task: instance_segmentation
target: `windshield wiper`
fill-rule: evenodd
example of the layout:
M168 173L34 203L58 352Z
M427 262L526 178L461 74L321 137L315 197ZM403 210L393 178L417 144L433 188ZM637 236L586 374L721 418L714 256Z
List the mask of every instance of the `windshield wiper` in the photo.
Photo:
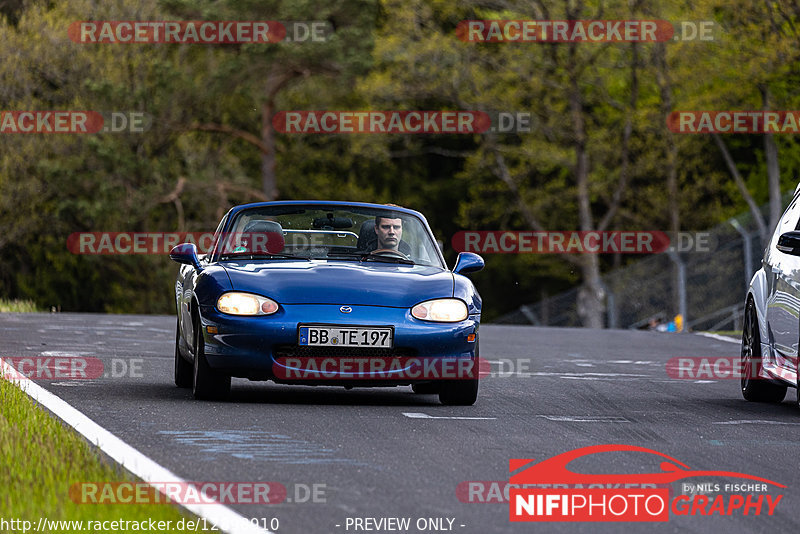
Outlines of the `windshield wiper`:
M221 256L220 260L241 259L270 259L274 258L281 259L306 259L308 258L289 254L278 253L272 254L267 253L249 254L244 253L236 254L229 253Z
M338 253L328 255L326 259L348 259L357 258L361 261L373 261L389 263L398 263L412 265L416 263L412 260L390 255L384 255L361 252L345 253L347 252L336 252Z

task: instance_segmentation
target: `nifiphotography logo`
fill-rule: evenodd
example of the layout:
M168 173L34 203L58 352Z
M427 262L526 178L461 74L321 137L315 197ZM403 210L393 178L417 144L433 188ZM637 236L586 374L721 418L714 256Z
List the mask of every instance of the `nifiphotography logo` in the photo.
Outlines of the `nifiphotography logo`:
M527 459L510 459L511 472L530 466L510 477L509 520L515 522L667 522L671 516L701 516L772 515L784 495L767 494L768 486L786 488L781 484L764 478L737 472L725 471L693 470L678 460L660 452L639 446L610 444L579 448L539 462ZM584 474L568 470L567 465L576 460L596 453L631 452L651 454L661 457L660 472L631 474ZM682 494L671 496L669 488L664 486L684 479L701 477L702 483L681 483ZM708 477L722 477L728 479L746 479L748 483L708 483Z

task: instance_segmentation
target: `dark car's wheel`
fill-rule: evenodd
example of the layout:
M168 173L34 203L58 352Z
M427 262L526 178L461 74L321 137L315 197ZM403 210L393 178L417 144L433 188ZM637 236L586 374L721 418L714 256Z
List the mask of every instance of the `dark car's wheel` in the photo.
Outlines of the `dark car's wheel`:
M796 382L796 392L797 390L796 403L799 409L800 407L800 363L798 363L798 366L796 374L797 377Z
M209 366L204 353L204 340L202 331L202 327L198 320L195 324L194 349L193 382L193 394L195 399L212 400L220 400L225 398L230 394L231 380L230 376L215 371Z
M442 404L447 405L456 405L467 406L472 405L477 401L478 385L478 379L473 380L459 381L454 381L443 384L439 394L439 399Z
M174 380L176 385L180 388L190 388L193 384L193 365L180 355L180 324L176 328L176 333L174 365Z
M479 359L478 340L476 339L475 353L473 369L473 378L466 380L445 380L440 383L439 398L440 402L445 405L456 405L467 406L472 405L477 401L479 372L478 365Z
M760 377L761 369L761 349L760 336L754 301L748 300L745 313L742 340L741 360L742 368L741 388L743 397L748 401L777 403L782 401L785 397L787 388L770 382Z
M437 383L429 382L431 383L425 383L413 384L412 387L413 392L417 394L435 394L439 393L441 386Z

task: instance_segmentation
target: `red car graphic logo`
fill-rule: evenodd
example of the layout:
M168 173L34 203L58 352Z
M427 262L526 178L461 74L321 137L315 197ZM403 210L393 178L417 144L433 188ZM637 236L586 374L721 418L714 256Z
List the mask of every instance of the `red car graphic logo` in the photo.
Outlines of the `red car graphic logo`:
M732 471L692 470L685 464L663 453L643 447L628 445L609 444L585 447L566 452L534 464L510 478L510 484L641 484L645 483L656 484L666 484L690 477L713 476L740 478L763 482L782 488L787 486L764 478ZM581 457L604 452L641 452L659 456L665 459L660 465L662 472L633 474L584 474L571 471L566 466L571 462ZM534 460L515 459L510 461L510 471L514 471L524 465L528 464Z

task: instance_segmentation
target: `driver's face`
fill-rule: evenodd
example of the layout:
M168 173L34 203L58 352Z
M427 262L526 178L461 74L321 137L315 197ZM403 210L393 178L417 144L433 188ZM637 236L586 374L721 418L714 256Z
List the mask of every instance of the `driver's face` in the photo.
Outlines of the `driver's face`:
M402 220L398 218L396 219L380 218L376 224L375 229L378 240L378 249L386 249L397 250L402 236Z

